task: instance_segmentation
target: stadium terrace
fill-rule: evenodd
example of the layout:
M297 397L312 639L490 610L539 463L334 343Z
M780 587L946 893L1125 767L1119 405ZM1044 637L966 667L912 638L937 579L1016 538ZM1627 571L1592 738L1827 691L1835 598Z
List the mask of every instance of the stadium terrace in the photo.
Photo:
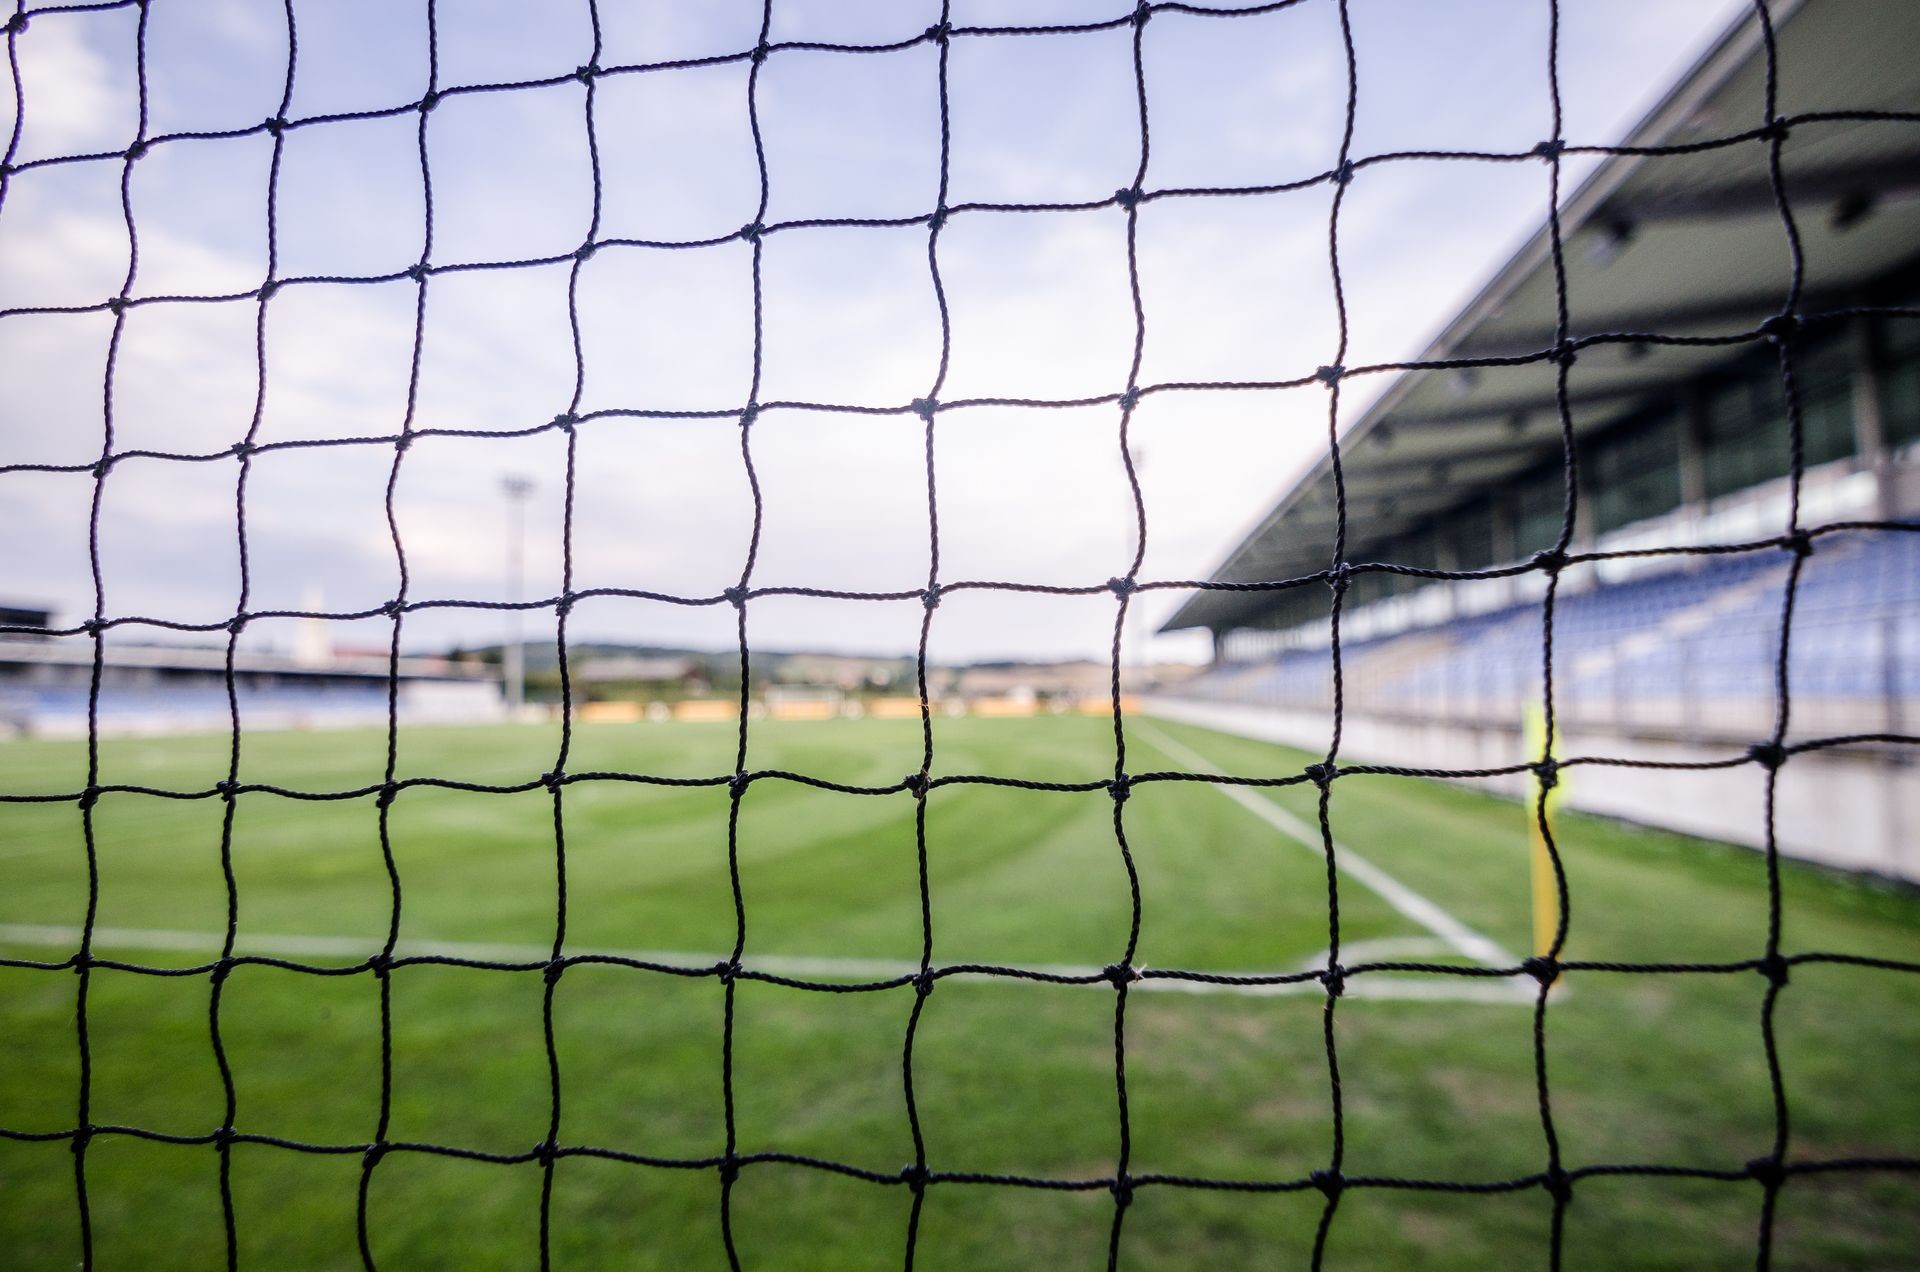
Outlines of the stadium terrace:
M1910 730L1920 686L1920 535L1848 525L1910 521L1920 512L1920 326L1902 315L1920 295L1920 132L1847 114L1866 85L1878 105L1913 97L1920 13L1901 5L1838 3L1801 6L1779 25L1783 99L1808 118L1791 126L1780 153L1800 252L1791 252L1766 167L1765 142L1696 149L1765 114L1766 56L1758 23L1736 24L1566 201L1558 217L1564 279L1556 284L1553 230L1544 226L1342 434L1338 451L1301 476L1212 573L1222 583L1318 578L1342 529L1348 569L1340 651L1349 750L1372 761L1426 767L1498 767L1525 758L1524 715L1542 698L1542 600L1556 572L1553 662L1563 752L1697 764L1739 753L1773 728L1783 588L1795 555L1804 551L1787 668L1796 737L1863 736L1802 760L1819 774L1782 790L1780 835L1786 850L1835 864L1920 880L1920 773L1896 744L1872 739ZM1168 709L1297 745L1323 746L1334 687L1325 586L1196 592L1164 626L1212 633L1215 666ZM1760 847L1757 773L1622 769L1569 787L1574 806ZM1779 346L1789 348L1805 468L1793 463ZM1801 525L1832 531L1781 539L1793 502ZM1509 775L1488 783L1517 794L1525 781Z
M290 652L237 651L232 658L233 703L228 699L228 655L224 647L108 643L101 652L98 694L93 694L93 651L73 642L31 637L30 628L47 626L47 611L12 605L0 613L15 633L0 637L0 735L83 738L91 728L106 735L171 733L229 727L236 709L250 728L364 727L385 723L391 682L400 714L417 723L478 723L499 720L503 715L497 672L442 658L407 656L390 665L385 654L342 654L331 650L319 623L308 623L299 647Z

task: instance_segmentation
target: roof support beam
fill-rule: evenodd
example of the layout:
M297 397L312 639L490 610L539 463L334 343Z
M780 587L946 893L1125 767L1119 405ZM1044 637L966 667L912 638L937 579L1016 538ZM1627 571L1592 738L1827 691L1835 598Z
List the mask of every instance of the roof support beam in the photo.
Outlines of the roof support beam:
M1785 175L1787 197L1796 210L1833 205L1836 212L1845 208L1881 206L1920 199L1920 155L1907 155L1799 172L1789 167ZM1716 221L1743 215L1778 215L1772 187L1768 181L1749 181L1713 188L1676 190L1656 196L1608 202L1594 218L1593 224L1634 226L1665 221L1706 219Z
M1414 415L1390 416L1389 426L1394 433L1453 427L1465 424L1505 422L1510 426L1515 416L1529 417L1542 412L1551 415L1557 413L1557 401L1552 395L1537 395ZM1574 408L1612 404L1671 390L1676 383L1696 373L1690 371L1682 375L1653 377L1571 391L1568 395L1569 405Z
M1699 305L1663 307L1647 312L1615 314L1596 319L1577 318L1572 334L1577 340L1584 334L1625 333L1670 334L1699 334L1703 331L1721 331L1731 334L1753 326L1779 312L1787 298L1783 288ZM1496 334L1463 340L1450 353L1463 358L1522 357L1552 349L1556 338L1552 328L1541 328L1534 331ZM1812 292L1802 297L1802 312L1816 312L1850 303L1845 295Z

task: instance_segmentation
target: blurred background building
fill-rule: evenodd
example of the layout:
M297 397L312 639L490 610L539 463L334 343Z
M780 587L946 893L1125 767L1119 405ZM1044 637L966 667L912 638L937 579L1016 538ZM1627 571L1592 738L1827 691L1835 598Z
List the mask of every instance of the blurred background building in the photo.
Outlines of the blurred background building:
M416 723L464 723L499 719L504 711L497 670L439 657L406 656L390 667L386 650L335 650L322 620L305 620L292 651L236 651L232 664L235 698L243 728L340 727L386 723L390 674L400 715ZM102 734L154 734L228 729L233 721L227 691L227 652L223 646L120 642L111 638L101 643L96 726ZM22 604L0 605L0 624L16 629L0 638L0 734L82 738L87 735L94 674L94 643L34 636L28 628L50 629L51 610Z

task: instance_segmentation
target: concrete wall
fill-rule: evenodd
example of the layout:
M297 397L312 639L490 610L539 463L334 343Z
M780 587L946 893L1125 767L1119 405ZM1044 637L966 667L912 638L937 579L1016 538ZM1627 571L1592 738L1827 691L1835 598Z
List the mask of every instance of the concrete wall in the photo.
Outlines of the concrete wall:
M1815 862L1920 883L1920 759L1912 748L1857 747L1798 754L1779 770L1776 809L1777 833L1782 852ZM1679 771L1592 765L1577 766L1563 774L1569 807L1759 849L1765 842L1765 771L1755 763L1724 769ZM1390 719L1347 714L1340 756L1349 762L1452 769L1487 768L1529 761L1519 726L1466 725L1442 720ZM1145 713L1324 754L1332 719L1327 713L1151 696L1141 702ZM1602 756L1673 763L1720 760L1741 756L1746 747L1571 729L1555 749L1562 756ZM1521 774L1471 783L1518 799L1530 793L1531 775Z
M438 681L419 679L401 681L398 705L402 725L455 725L497 723L508 718L498 683L491 681ZM340 729L385 727L388 719L384 696L342 703L319 697L308 703L292 701L266 706L241 697L242 730ZM100 736L161 736L205 732L227 732L232 722L226 703L215 701L187 706L164 705L142 712L116 710L102 715L97 729ZM88 722L83 708L55 713L28 714L17 719L0 719L0 739L16 736L47 738L81 738L88 735Z

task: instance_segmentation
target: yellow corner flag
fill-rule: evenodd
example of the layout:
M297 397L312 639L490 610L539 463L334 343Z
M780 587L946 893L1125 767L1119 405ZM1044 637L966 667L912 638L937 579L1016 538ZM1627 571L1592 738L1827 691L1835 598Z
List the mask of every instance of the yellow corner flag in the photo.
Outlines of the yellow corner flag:
M1526 815L1531 844L1530 867L1533 908L1533 953L1543 956L1550 952L1559 924L1558 889L1542 823L1543 818L1550 829L1556 810L1566 797L1568 782L1564 772L1555 770L1553 784L1546 787L1542 804L1541 777L1535 773L1526 805ZM1525 749L1530 763L1551 757L1553 739L1549 738L1543 709L1536 704L1529 707L1525 719Z

